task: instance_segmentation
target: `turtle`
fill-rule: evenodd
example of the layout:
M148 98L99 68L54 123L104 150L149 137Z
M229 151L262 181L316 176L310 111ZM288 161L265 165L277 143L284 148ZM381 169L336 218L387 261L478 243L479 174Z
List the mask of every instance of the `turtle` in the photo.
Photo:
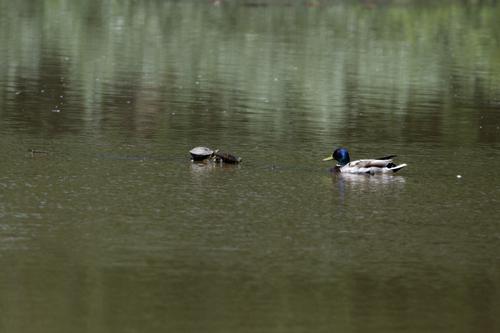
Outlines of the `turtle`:
M211 149L206 147L203 147L199 146L201 147L196 147L190 150L190 153L193 161L202 161L209 158L213 157L214 153L215 152Z
M214 154L214 159L218 162L222 162L230 164L237 164L241 162L242 160L243 159L239 157L229 153L217 150L216 150Z

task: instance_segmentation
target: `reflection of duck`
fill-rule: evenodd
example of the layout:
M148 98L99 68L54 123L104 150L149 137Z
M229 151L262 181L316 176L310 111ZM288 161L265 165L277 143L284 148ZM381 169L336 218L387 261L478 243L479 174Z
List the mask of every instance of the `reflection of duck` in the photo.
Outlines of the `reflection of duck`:
M355 187L370 187L374 186L381 187L387 185L404 184L406 181L403 176L396 176L389 174L381 174L377 177L361 176L363 175L348 173L338 173L334 179L345 184L351 185Z
M396 175L385 173L380 174L377 176L371 176L368 174L361 174L343 173L337 172L331 178L334 186L338 188L338 192L342 203L345 201L349 194L353 195L358 201L360 197L365 196L370 197L374 195L378 197L382 193L387 190L392 193L398 189L400 190L404 188L406 180L403 176Z
M356 160L351 162L348 150L345 148L338 148L333 152L332 156L323 159L323 161L335 160L339 163L332 169L337 172L356 174L369 174L390 173L394 173L405 167L407 165L405 164L396 165L391 159L397 155L392 155L380 158Z

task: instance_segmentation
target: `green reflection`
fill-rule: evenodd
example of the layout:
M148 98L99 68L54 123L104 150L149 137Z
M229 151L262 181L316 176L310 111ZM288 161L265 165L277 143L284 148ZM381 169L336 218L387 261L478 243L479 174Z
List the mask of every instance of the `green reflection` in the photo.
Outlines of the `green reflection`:
M396 132L396 141L426 140L453 141L457 133L470 143L499 141L498 112L500 83L499 8L494 4L455 1L430 5L403 1L390 5L373 2L283 2L257 6L247 2L224 2L218 7L209 2L133 1L91 1L80 3L72 1L12 2L2 1L2 28L0 33L1 71L3 92L0 96L3 116L22 128L51 133L122 127L130 134L153 135L160 130L158 124L164 122L171 133L180 126L208 129L220 127L256 132L273 130L277 138L301 131L286 121L291 114L316 132L315 136L337 135L348 140L356 140L362 124L373 117L400 124L394 129L381 129L372 139L380 141ZM171 115L182 115L182 123L173 124Z

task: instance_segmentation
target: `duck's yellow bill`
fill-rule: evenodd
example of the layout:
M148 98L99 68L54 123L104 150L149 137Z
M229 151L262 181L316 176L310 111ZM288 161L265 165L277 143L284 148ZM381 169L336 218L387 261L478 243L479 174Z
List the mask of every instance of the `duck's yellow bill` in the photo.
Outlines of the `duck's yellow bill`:
M328 161L333 160L333 157L331 156L328 157L323 159L323 161Z

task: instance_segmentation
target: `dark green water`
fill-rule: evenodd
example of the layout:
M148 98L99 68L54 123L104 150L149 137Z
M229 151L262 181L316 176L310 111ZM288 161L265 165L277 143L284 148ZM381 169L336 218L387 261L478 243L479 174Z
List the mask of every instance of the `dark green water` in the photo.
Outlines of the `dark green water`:
M491 332L500 331L500 221L500 7L493 1L394 2L360 1L261 2L239 1L209 2L201 1L0 1L0 332ZM333 177L323 159L338 145L349 146L353 159L393 154L409 166L394 177ZM244 157L242 165L225 167L192 165L187 151L199 145L226 149ZM45 150L49 154L31 156L29 149Z

